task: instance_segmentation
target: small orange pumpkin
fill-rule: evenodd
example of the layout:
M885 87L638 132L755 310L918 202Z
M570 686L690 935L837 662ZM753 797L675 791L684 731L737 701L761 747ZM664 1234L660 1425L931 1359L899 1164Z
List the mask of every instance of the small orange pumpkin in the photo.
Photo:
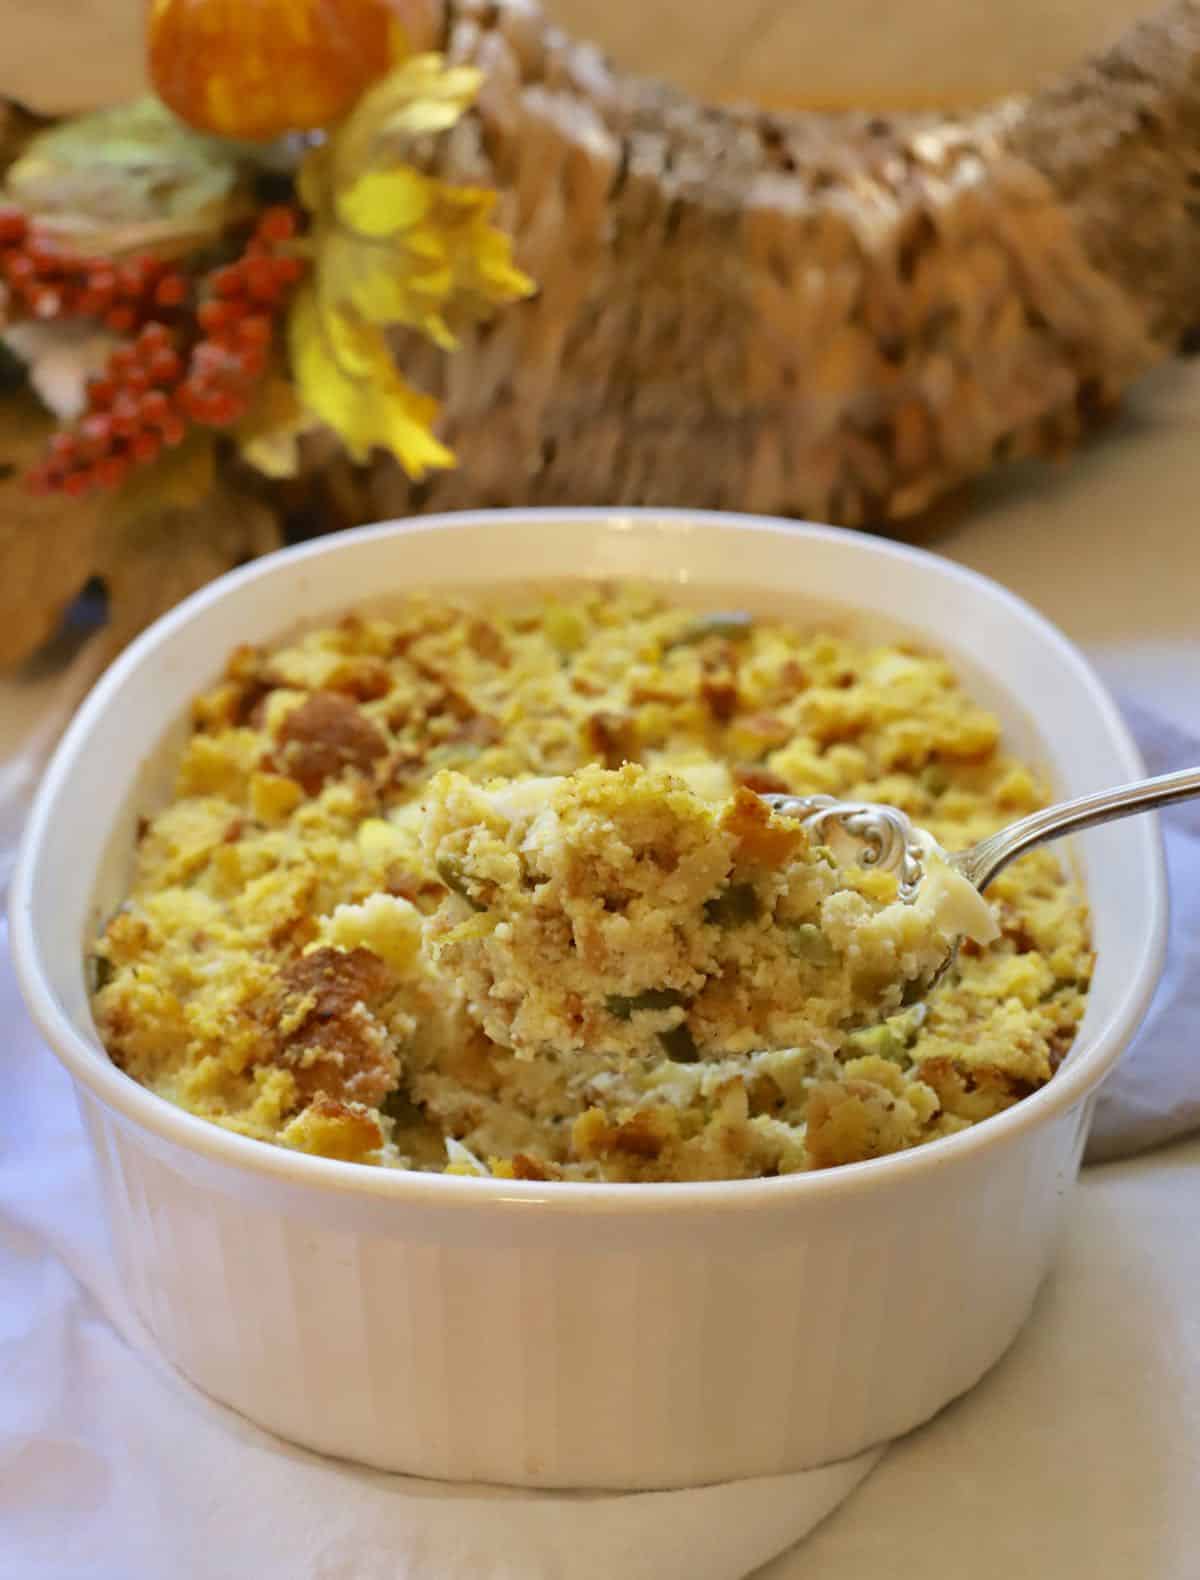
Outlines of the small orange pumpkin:
M198 129L240 139L267 140L284 133L327 126L347 112L370 84L386 70L391 60L392 16L384 0L151 0L148 30L149 74L159 96L182 119Z

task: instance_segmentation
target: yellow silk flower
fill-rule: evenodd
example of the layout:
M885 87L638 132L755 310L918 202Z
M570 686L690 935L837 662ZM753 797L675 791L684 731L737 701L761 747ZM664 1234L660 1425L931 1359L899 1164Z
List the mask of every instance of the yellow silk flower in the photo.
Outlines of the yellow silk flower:
M411 478L453 463L453 455L433 434L439 403L411 387L396 368L386 332L391 325L415 329L448 352L457 346L454 325L486 318L498 306L531 294L533 283L513 265L510 238L492 223L496 194L486 189L454 186L423 174L404 161L404 149L415 138L449 130L473 102L482 78L473 68L447 67L439 55L412 56L369 90L326 142L307 156L298 181L300 196L312 217L313 272L292 306L289 325L292 368L303 405L338 434L355 460L365 460L376 445L392 451Z

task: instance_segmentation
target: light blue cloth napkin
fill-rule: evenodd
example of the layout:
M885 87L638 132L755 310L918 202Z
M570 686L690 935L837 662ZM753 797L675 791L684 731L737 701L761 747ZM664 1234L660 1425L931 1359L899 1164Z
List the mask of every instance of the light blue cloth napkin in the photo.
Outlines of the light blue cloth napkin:
M1200 799L1165 810L1161 815L1167 855L1171 918L1168 954L1163 980L1136 1042L1107 1080L1099 1096L1086 1156L1088 1162L1108 1161L1159 1146L1200 1127ZM1153 775L1200 765L1200 741L1127 696L1120 703Z

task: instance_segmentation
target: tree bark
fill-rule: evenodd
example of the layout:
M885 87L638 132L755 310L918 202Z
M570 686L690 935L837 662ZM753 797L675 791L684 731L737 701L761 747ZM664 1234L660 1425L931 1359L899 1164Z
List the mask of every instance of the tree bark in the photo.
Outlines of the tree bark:
M418 162L449 180L497 187L521 265L539 282L538 297L467 333L461 350L447 359L408 335L395 342L405 374L446 402L442 431L460 466L413 486L389 459L358 480L363 515L487 505L624 504L733 508L879 527L905 522L998 460L1065 450L1137 375L1172 353L1200 313L1200 3L1182 0L1047 92L964 117L785 114L702 106L667 87L617 75L598 53L551 28L529 0L446 0L422 44L481 67L487 76L477 109L451 132L416 151Z

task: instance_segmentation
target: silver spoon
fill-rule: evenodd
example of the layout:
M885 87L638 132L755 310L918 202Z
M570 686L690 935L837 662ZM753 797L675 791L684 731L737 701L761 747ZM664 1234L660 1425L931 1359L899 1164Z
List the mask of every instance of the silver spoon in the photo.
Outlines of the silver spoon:
M1136 813L1148 811L1200 796L1200 766L1089 794L1030 814L966 849L946 856L947 864L981 892L1006 865L1029 850L1051 840ZM801 796L770 793L761 798L779 814L798 820L821 841L833 827L861 844L860 864L897 874L900 899L912 902L923 879L928 846L908 816L897 808L883 804L840 801L828 795ZM957 956L957 941L946 961L923 989L927 993L945 975Z

